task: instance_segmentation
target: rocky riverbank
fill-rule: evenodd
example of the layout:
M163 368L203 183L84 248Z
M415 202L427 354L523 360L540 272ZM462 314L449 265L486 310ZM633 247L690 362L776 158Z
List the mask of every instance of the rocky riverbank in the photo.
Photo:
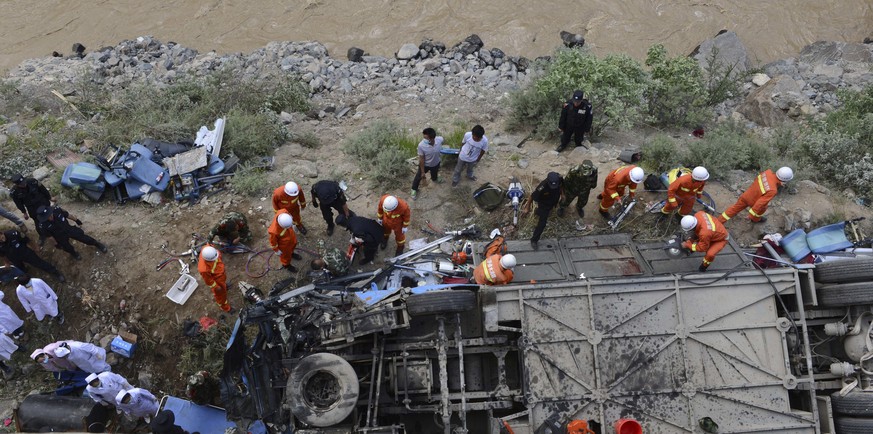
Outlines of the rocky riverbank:
M66 57L52 57L27 60L9 72L8 78L36 86L48 85L67 95L75 93L76 81L86 78L97 84L113 87L125 87L137 82L150 82L158 85L171 83L183 76L203 77L226 67L254 80L274 74L295 74L309 85L313 94L326 97L387 92L415 93L435 96L453 94L471 99L486 98L516 89L540 68L540 64L521 56L513 56L498 48L488 48L478 36L472 35L452 46L430 40L401 45L393 58L368 55L363 49L350 48L345 60L330 55L324 45L317 42L274 42L249 54L218 55L214 52L202 53L172 42L165 43L148 36L124 41L113 47L106 47ZM754 71L744 85L742 95L717 107L716 113L723 119L730 118L754 126L773 127L789 120L797 120L826 113L840 105L837 93L840 89L860 89L873 83L873 44L821 41L807 46L795 57L783 59L760 66L753 64L739 36L732 32L724 32L704 42L692 54L705 69L712 60L737 72ZM562 39L565 46L579 46L585 44L581 36L563 32Z

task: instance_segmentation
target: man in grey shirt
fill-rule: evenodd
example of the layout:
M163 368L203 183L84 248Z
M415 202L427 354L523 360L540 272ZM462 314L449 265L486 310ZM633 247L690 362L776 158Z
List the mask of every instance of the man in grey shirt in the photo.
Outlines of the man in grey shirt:
M425 175L430 171L431 180L436 183L441 183L438 174L441 162L440 153L444 138L436 135L434 128L427 128L423 130L423 140L419 143L417 148L418 160L418 169L412 184L411 196L413 200L417 199L418 189L422 179L425 186L427 182Z
M458 157L458 161L453 174L452 182L452 186L456 187L460 180L461 173L466 167L466 175L468 179L475 181L478 179L473 175L473 170L475 166L482 158L488 150L488 140L484 133L484 128L480 125L475 125L470 132L467 132L464 136L461 149Z

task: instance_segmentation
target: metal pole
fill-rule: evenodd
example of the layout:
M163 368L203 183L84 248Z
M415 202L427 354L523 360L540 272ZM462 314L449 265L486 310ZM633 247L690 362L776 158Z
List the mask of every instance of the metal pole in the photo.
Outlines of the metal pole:
M439 327L438 342L437 348L438 352L439 377L440 383L440 395L443 427L444 434L451 434L451 409L449 403L448 372L447 374L447 338L445 328L445 318L442 316L438 316Z
M373 427L377 426L376 425L376 421L378 417L379 403L379 397L381 392L381 388L383 364L384 352L385 340L383 339L380 346L379 355L378 370L376 388L375 402L375 406L373 414Z
M462 424L462 429L461 433L467 433L466 403L465 386L465 368L464 364L463 341L461 325L461 318L459 313L456 313L457 329L455 337L459 360L459 366L461 401L460 417Z

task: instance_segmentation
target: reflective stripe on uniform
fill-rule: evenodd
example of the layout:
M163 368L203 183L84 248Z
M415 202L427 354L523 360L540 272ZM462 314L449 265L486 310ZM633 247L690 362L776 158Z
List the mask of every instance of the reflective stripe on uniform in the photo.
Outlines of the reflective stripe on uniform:
M749 208L749 211L750 215L751 215L758 218L762 217L762 215L758 214L751 208Z
M668 198L668 202L672 203L676 203L678 201L674 198Z
M759 187L760 191L762 195L766 193L767 192L767 188L765 186L765 178L763 173L757 176L757 183Z
M712 215L706 214L705 215L710 230L715 231L716 226L711 216Z
M214 273L218 264L218 259L217 257L215 261L213 261L213 265L211 271L213 273Z
M486 278L489 282L494 283L495 280L492 274L492 271L489 266L491 265L490 261L487 259L483 261L482 265L481 265Z
M721 215L722 218L726 221L731 219L732 218L725 213L727 212L723 212Z
M614 199L619 196L617 192L615 192L609 196L613 199Z

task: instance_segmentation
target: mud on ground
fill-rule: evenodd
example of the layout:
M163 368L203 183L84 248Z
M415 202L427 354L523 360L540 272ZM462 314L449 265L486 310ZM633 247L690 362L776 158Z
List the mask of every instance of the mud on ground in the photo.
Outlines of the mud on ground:
M47 279L57 292L68 321L63 325L37 324L32 316L25 316L13 294L14 285L5 284L6 301L25 319L28 335L24 341L28 351L15 353L19 376L0 384L0 397L21 398L32 391L52 389L51 377L26 358L32 349L62 338L106 342L119 330L130 330L140 337L140 347L133 359L120 358L114 369L138 385L150 380L153 391L180 396L184 391L184 379L196 368L198 358L219 360L222 342L192 351L190 341L182 336L182 322L206 316L218 319L225 331L236 318L223 315L213 301L211 293L202 283L183 307L163 296L179 275L178 262L156 272L155 266L168 257L167 251L186 251L193 232L205 234L226 211L240 211L247 215L254 234L253 248L267 249L267 228L272 212L269 196L272 190L292 178L307 192L318 179L338 177L348 182L349 208L361 215L374 217L380 194L391 193L410 201L413 222L407 239L429 237L420 229L429 223L436 228L460 228L470 221L502 227L512 220L509 207L486 214L474 207L470 193L481 184L489 181L505 188L514 175L524 182L528 195L549 170L564 173L573 165L589 158L599 165L601 184L607 172L621 163L615 159L622 149L638 147L654 131L610 132L588 150L578 149L557 154L553 150L557 143L528 140L518 146L525 136L506 133L502 122L508 107L504 96L474 101L449 98L439 101L412 94L382 94L341 101L316 100L316 104L353 105L359 115L315 121L296 116L289 129L315 132L323 142L319 149L307 149L291 142L276 150L276 163L258 198L243 197L227 190L209 196L192 206L169 201L155 207L140 202L118 205L109 200L98 203L73 202L60 204L84 221L83 230L109 245L108 255L86 246L79 247L84 260L76 262L47 242L41 253L68 277L66 285ZM390 118L402 123L415 135L428 125L446 133L456 125L483 124L492 148L476 169L477 183L464 179L456 189L448 183L423 185L415 202L409 196L414 164L410 164L409 175L390 190L376 191L369 187L366 169L340 151L342 141L363 129L370 121ZM859 217L871 212L844 198L820 192L804 184L796 183L797 194L782 194L771 204L768 224L755 226L738 217L727 224L732 236L743 246L757 241L762 232L782 231L782 216L803 208L811 213L813 225L828 216ZM596 191L592 191L585 218L578 220L584 230L578 230L572 207L562 219L552 215L544 237L574 236L610 230L597 212ZM229 279L231 305L239 309L244 303L236 284L244 279L267 292L274 283L289 276L287 271L274 269L258 280L245 275L246 255L225 255ZM318 208L309 206L302 217L310 233L298 236L300 249L315 252L321 239L327 246L345 248L349 235L339 227L329 238ZM639 206L625 224L641 240L664 239L676 229L676 223L653 226L655 216L645 214ZM744 190L755 175L750 173L739 179L708 183L707 188L720 210L733 203L739 193L725 186L737 185ZM295 163L301 159L315 162L319 172L317 178L302 178L295 173ZM536 222L533 215L525 215L512 237L522 239L529 237ZM305 252L296 283L306 284L309 260L315 256ZM448 181L455 162L445 157L440 177ZM661 200L666 194L640 193L645 202ZM377 262L394 250L388 249L377 256ZM188 262L199 283L195 264ZM278 258L273 258L271 265L278 269ZM684 137L688 132L680 131L674 134Z

